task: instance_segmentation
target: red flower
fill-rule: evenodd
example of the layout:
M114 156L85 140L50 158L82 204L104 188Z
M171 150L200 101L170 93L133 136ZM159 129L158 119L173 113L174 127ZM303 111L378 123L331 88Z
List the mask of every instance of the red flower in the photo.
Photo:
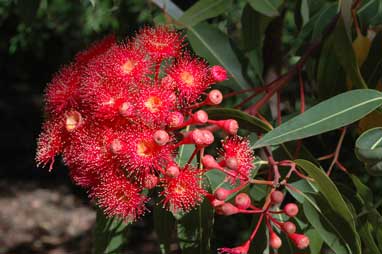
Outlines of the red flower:
M98 70L102 76L106 76L110 79L115 79L130 83L135 82L141 82L147 79L147 76L150 72L150 68L152 64L147 59L143 51L135 50L132 45L128 44L122 45L117 45L113 47L103 56L96 60L103 66Z
M130 128L126 131L121 139L123 143L123 149L117 157L129 173L141 179L147 174L152 173L152 171L157 171L162 168L163 165L167 165L167 162L172 159L172 153L173 147L171 144L159 145L154 140L153 136L157 130L135 125Z
M167 80L161 82L168 87L174 87L179 94L179 99L187 103L191 103L195 101L212 83L207 64L202 60L201 60L185 55L176 62L174 66L170 67L168 71L170 78L167 78Z
M224 140L222 144L223 149L221 152L222 156L225 158L226 162L229 162L228 165L235 164L235 168L230 168L234 170L241 176L244 177L249 177L250 169L254 166L252 165L253 159L253 152L250 146L248 139L237 136L233 136ZM235 161L235 163L231 163L231 161Z
M201 186L201 179L199 175L200 172L186 168L181 170L179 175L176 177L166 177L163 182L163 190L160 195L164 197L163 203L170 211L175 212L182 211L186 212L190 210L202 201L204 196L206 192Z
M146 86L142 86L140 90L139 94L136 99L136 105L138 112L139 116L142 120L148 124L161 125L165 125L166 121L170 114L170 112L174 110L175 100L176 100L175 95L171 91L163 89L156 87Z
M141 30L137 36L137 39L140 49L145 51L154 59L160 61L167 58L177 57L180 53L182 46L183 38L178 32L170 30L168 27L163 26L161 27L151 28L147 27Z
M90 195L97 200L98 205L103 208L108 216L118 216L123 218L128 221L133 221L135 220L144 213L146 209L144 205L147 200L147 198L140 193L141 189L129 181L123 176L112 176L114 177L105 178L97 187L93 188Z
M101 40L94 43L91 47L84 51L77 54L75 58L76 62L77 63L82 67L86 66L87 63L94 58L104 53L108 50L114 45L116 44L115 36L113 35L109 35Z
M77 65L72 64L62 68L60 72L59 72L53 77L52 81L48 84L45 95L45 101L46 105L45 109L47 113L56 116L62 114L64 111L77 108L79 103L79 93L78 89L80 84L80 75Z
M52 119L47 121L43 124L42 131L38 139L36 157L37 165L41 165L45 166L50 162L50 166L49 170L51 170L53 166L55 156L62 152L63 144L63 119Z

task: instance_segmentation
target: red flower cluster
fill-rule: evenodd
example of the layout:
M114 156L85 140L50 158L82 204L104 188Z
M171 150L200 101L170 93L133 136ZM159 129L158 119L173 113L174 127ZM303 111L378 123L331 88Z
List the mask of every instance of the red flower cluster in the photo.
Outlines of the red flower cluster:
M226 71L220 66L209 67L205 61L195 57L184 49L184 39L181 34L166 27L143 28L136 36L126 43L116 43L114 36L109 36L76 56L74 62L64 67L54 77L46 90L45 101L46 119L39 138L36 159L39 165L49 165L52 170L55 157L61 154L75 182L88 189L91 197L111 216L117 215L133 221L145 212L145 203L148 199L142 190L157 187L162 187L163 204L172 211L188 211L202 201L205 192L201 186L200 171L187 165L181 168L174 162L179 146L186 144L194 144L198 148L211 144L214 138L210 131L197 129L183 134L183 139L178 139L180 129L191 124L203 124L209 119L203 110L194 114L193 111L203 105L215 105L221 102L222 96L218 90L211 91L211 95L204 96L205 91L214 83L227 79Z

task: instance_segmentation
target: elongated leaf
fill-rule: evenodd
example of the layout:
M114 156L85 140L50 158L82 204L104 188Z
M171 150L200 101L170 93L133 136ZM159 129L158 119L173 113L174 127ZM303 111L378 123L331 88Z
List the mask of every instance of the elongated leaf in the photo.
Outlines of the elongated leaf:
M154 213L154 225L155 231L157 235L160 246L161 252L163 254L169 254L170 252L170 246L172 238L172 236L176 228L176 221L174 217L171 213L167 211L163 208L158 206L155 206L153 213Z
M210 108L205 111L208 113L210 119L218 120L225 119L234 119L238 121L240 127L253 132L267 132L269 131L273 128L262 121L258 118L250 115L242 111L234 109L228 108Z
M320 235L327 245L337 254L361 254L361 250L353 246L355 239L352 235L348 224L344 223L343 218L339 217L328 204L322 196L318 195L306 194L305 196L305 200L303 204L303 210L305 215L309 222Z
M177 231L178 233L179 243L182 250L182 254L207 254L211 253L210 236L211 238L214 211L207 200L204 201L198 208L193 210L189 213L183 216L178 222Z
M318 187L319 191L331 207L339 216L343 218L348 225L348 227L353 232L348 232L351 233L353 238L352 243L352 248L354 253L361 253L360 238L356 230L355 219L349 208L342 197L340 193L335 185L322 169L319 168L311 162L303 160L296 160L297 165L311 177L315 180L314 185Z
M352 81L354 87L361 88L368 88L368 87L363 78L360 71L355 54L353 48L351 39L347 33L345 27L344 21L340 18L336 27L335 31L333 32L335 44L334 45L335 52L338 59L345 71Z
M229 85L233 83L237 88L244 89L250 88L242 73L242 68L240 63L236 55L231 46L228 38L225 34L215 27L211 25L205 23L201 23L193 27L188 27L187 35L191 45L194 50L197 54L206 58L211 65L222 65L227 71L230 77L232 77L231 83L230 80L223 82L223 84Z
M382 175L382 127L378 127L369 130L365 132L357 139L355 147L355 152L359 160L363 161L367 170L372 175Z
M348 125L358 120L380 106L382 103L382 93L376 90L368 89L360 89L346 92L331 98L312 107L302 114L286 122L269 132L254 144L253 148L258 148L270 145L280 144L285 142L304 138L316 135Z
M185 12L179 20L179 22L188 26L193 26L209 18L215 17L223 13L231 7L231 0L202 0L197 2L190 8Z
M183 11L175 4L170 0L150 0L166 13L174 19L178 19L183 15Z
M360 228L360 234L362 237L362 239L367 247L367 249L371 251L370 253L377 254L381 254L381 252L378 247L373 237L372 230L373 232L373 226L369 223L371 222L363 222Z
M278 8L282 3L284 1L280 0L248 0L246 1L250 4L252 8L261 13L268 16L278 16L279 14Z
M192 47L197 54L202 56L208 60L211 65L217 64L218 65L222 65L227 71L231 79L222 83L228 85L234 85L233 88L238 89L245 89L249 88L249 85L242 73L242 68L238 59L229 42L228 38L225 34L215 27L205 23L201 23L195 26L187 26L187 35ZM177 20L183 15L183 11L170 0L152 0L155 4L173 18Z
M125 235L128 224L121 219L116 217L108 218L104 215L101 209L97 208L97 212L96 223L94 231L94 241L93 254L101 254L116 253L125 243L126 245L126 240Z

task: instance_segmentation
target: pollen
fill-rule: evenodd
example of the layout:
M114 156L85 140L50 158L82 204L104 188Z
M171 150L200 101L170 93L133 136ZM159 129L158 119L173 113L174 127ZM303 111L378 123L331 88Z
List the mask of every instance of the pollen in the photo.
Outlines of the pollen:
M186 71L185 71L183 72L182 72L180 76L181 76L182 81L188 85L189 86L193 86L194 82L194 78L192 74L190 72Z
M137 145L137 154L142 157L146 157L152 155L155 150L155 144L151 143L153 142L144 141L140 141Z
M77 127L81 124L82 118L80 113L76 111L73 111L68 113L66 118L65 125L67 131L70 132L74 131Z
M135 67L136 63L135 61L129 59L122 65L122 69L125 74L130 74Z
M152 113L159 111L160 107L162 104L162 100L156 96L150 96L144 104L147 109Z

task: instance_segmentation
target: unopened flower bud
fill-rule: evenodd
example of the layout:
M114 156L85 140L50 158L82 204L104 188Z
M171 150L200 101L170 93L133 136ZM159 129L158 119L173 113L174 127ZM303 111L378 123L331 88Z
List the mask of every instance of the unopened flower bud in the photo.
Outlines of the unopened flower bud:
M296 232L296 225L292 222L289 221L285 222L282 226L283 230L288 234L292 234Z
M238 123L236 120L232 119L228 119L226 120L218 120L220 121L210 120L208 121L209 123L217 125L219 127L224 130L227 134L232 135L236 135L238 131L239 127Z
M289 203L285 205L284 209L283 209L286 215L290 217L293 217L297 215L299 211L299 210L298 206L294 203Z
M157 131L153 134L153 138L156 144L157 144L161 146L166 145L164 144L168 143L169 139L169 134L165 131L163 130L159 130Z
M271 202L275 204L279 204L283 201L284 197L284 195L281 191L275 190L277 191L273 191L271 195Z
M219 200L215 198L216 199L214 199L210 201L211 205L211 206L215 208L224 204L226 202L222 200Z
M193 122L197 124L202 124L207 123L208 119L208 114L203 110L199 110L195 112L192 116Z
M282 243L282 241L278 235L273 231L271 231L270 234L269 244L271 248L275 249L279 249L281 247Z
M213 156L207 154L203 156L202 161L203 166L207 169L220 169L221 167L214 158Z
M206 146L211 145L214 141L214 137L211 131L207 130L202 130L203 140L203 145Z
M238 166L238 162L236 158L234 157L229 157L231 158L227 158L225 161L227 167L232 170L236 170Z
M226 80L227 78L227 71L221 66L216 65L216 66L211 67L211 74L213 78L216 82L220 82Z
M310 242L310 241L308 237L302 234L293 233L288 235L289 237L297 248L300 249L304 249L308 247Z
M152 189L153 188L157 185L158 181L158 177L152 174L149 174L145 176L143 184L144 184L144 188L148 189Z
M182 125L184 121L184 117L182 113L175 111L177 112L171 112L168 117L167 120L167 122L170 128L176 128Z
M128 102L125 102L121 104L119 108L119 113L124 117L128 118L134 115L135 110L132 104Z
M241 209L245 210L249 208L251 204L251 200L249 196L245 193L239 193L235 198L235 205L240 209Z
M216 212L220 215L228 216L239 213L239 209L230 203L226 203L216 208Z
M115 139L111 142L110 147L110 152L115 155L119 154L121 152L122 148L122 144L120 140L119 139Z
M217 199L223 201L232 193L228 190L223 188L219 188L215 191L214 195L216 198Z
M176 165L173 165L169 166L166 170L166 174L167 176L172 177L174 178L178 176L180 172L179 167L176 166Z
M207 97L206 102L209 105L218 105L222 102L223 98L223 96L221 92L219 90L215 89L209 92Z
M80 113L76 111L72 111L67 113L66 112L66 116L65 127L68 132L71 132L78 128L82 123L82 117Z

